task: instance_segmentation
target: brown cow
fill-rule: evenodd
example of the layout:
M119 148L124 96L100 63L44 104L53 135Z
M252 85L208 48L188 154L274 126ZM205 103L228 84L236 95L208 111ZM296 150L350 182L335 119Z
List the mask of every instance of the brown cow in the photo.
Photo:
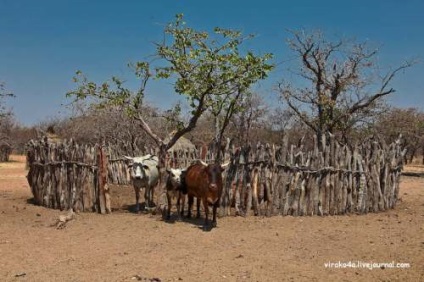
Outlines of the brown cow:
M191 217L191 211L193 203L193 197L196 197L202 200L205 212L205 218L204 229L207 229L208 225L208 217L209 213L208 204L213 205L213 212L212 227L217 227L216 215L217 209L220 204L220 200L223 188L222 173L228 163L223 165L215 164L207 164L201 161L199 162L187 167L185 176L183 180L183 193L187 193L189 198L188 217Z

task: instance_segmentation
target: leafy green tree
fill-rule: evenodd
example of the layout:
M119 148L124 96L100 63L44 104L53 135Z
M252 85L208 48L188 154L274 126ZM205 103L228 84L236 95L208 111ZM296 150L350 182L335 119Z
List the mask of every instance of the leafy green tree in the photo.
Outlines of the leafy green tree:
M217 113L230 113L236 109L237 101L250 86L259 80L265 78L273 66L266 62L272 58L272 54L256 55L251 52L241 52L240 47L246 39L252 39L251 35L245 37L238 31L227 29L215 28L211 37L206 31L197 31L186 26L182 14L178 14L174 22L167 25L164 31L165 35L164 41L156 44L156 55L154 67L150 62L141 61L130 64L136 77L140 80L140 87L135 91L126 88L123 81L115 77L109 81L99 84L89 81L79 70L75 78L78 88L66 94L70 97L74 97L75 101L89 99L93 102L96 107L121 106L132 119L136 120L144 131L153 139L160 149L160 155L163 156L166 151L171 148L180 137L194 129L199 118L208 110ZM151 78L171 80L174 84L174 89L177 94L186 98L189 109L187 121L175 120L177 128L168 142L157 132L151 127L141 113L147 84ZM182 111L182 107L178 104L175 108L170 110L169 118L178 119Z

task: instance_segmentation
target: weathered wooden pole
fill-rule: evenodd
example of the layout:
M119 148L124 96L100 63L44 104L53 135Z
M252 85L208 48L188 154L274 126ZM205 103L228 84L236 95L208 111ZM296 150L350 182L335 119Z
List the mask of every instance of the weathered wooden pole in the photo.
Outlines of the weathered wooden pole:
M100 213L104 214L107 213L111 213L110 196L108 183L107 179L107 171L108 161L107 156L105 152L104 146L98 146L97 156L98 176L98 184L99 198L98 200Z

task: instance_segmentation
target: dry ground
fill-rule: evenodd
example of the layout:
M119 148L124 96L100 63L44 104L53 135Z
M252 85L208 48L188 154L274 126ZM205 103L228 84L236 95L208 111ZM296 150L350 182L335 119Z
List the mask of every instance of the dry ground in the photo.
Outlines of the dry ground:
M30 190L27 183L23 157L13 156L10 163L0 163L0 281L230 281L424 281L424 178L403 178L401 185L401 201L394 210L377 214L324 217L273 217L269 218L255 217L230 217L218 219L218 227L209 232L203 232L196 222L179 221L168 223L161 220L160 216L130 213L120 204L132 205L135 197L124 197L131 192L129 186L114 192L116 209L112 215L79 214L62 229L52 227L59 215L67 213L32 205ZM366 268L325 268L324 263L345 261L410 263L410 268L401 269L379 268L371 270Z

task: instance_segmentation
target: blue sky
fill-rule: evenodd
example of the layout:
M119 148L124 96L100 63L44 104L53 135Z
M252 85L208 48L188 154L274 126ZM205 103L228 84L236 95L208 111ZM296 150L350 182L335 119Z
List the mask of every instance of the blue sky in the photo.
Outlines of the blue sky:
M163 26L174 19L175 14L183 13L189 26L201 30L211 31L215 26L238 29L246 33L253 33L258 36L245 46L261 54L268 52L274 53L276 63L286 62L292 55L284 42L289 36L287 30L318 29L328 35L355 38L359 41L367 40L375 46L380 46L379 61L383 67L396 67L407 59L420 58L421 63L398 75L391 85L398 91L388 100L392 105L403 107L416 107L424 111L424 0L367 0L344 1L336 0L259 1L247 0L241 1L219 0L209 1L179 0L133 1L81 0L0 0L0 81L5 82L7 90L15 94L16 98L8 100L8 104L13 110L18 121L25 125L33 125L50 118L65 114L67 110L62 105L70 102L65 96L66 92L75 88L72 78L76 70L82 70L89 78L98 82L108 79L113 75L129 78L126 64L132 61L144 60L155 51L153 43L163 39ZM169 85L165 83L150 87L148 101L158 107L168 108L175 100ZM272 99L271 89L285 74L285 65L280 63L267 80L261 83L255 90Z

